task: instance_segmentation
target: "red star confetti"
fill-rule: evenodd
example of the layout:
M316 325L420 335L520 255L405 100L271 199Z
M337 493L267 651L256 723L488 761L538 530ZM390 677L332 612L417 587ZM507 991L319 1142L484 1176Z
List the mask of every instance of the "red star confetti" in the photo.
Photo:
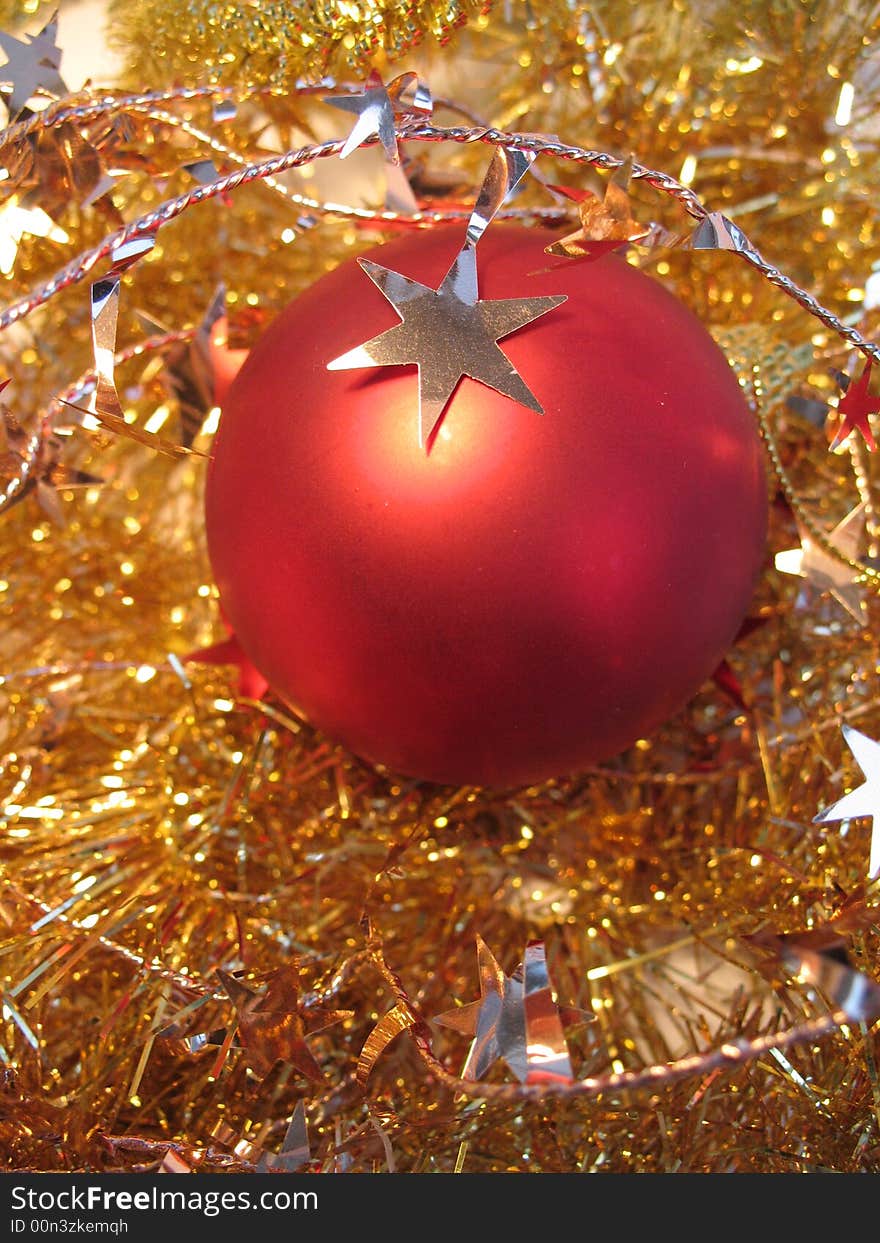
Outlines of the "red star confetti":
M845 394L838 403L837 410L842 417L841 423L830 446L832 451L844 443L855 430L859 431L870 451L874 451L876 444L869 420L869 416L880 412L880 396L869 393L869 386L873 360L867 359L857 380L849 384Z
M256 700L262 699L268 689L268 682L246 655L234 633L231 632L228 638L205 648L193 650L182 658L184 663L189 662L221 666L236 666L238 670L237 691L239 696L245 699Z
M719 688L732 700L735 705L745 711L749 711L749 705L745 698L741 684L728 660L724 658L719 664L711 678ZM765 623L767 619L762 617L752 617L745 619L733 641L735 645Z

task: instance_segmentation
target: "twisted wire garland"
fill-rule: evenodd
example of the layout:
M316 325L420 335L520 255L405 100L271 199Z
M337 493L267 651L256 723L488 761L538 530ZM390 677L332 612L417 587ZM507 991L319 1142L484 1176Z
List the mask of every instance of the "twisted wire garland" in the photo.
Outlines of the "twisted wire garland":
M100 261L129 240L157 234L161 226L190 208L256 180L264 181L300 207L356 219L392 224L429 225L465 214L456 212L420 212L409 216L389 211L370 212L293 195L274 180L278 174L341 153L343 139L309 145L251 164L219 140L155 107L156 102L234 95L232 88L201 87L121 97L111 96L81 106L57 105L0 133L0 141L18 140L35 129L73 119L83 120L125 107L145 111L155 120L179 125L187 134L241 166L237 170L167 201L109 236L98 246L79 255L47 282L0 312L0 330L11 326L66 288L83 280ZM395 127L399 140L469 144L477 142L528 151L613 172L626 161L614 155L561 142L554 137L514 133L483 126L441 127L411 120ZM880 361L880 348L821 304L765 258L749 243L735 250L770 283L867 358ZM783 468L770 426L756 401L758 423L772 467L795 514L821 549L856 572L862 582L880 585L880 571L849 559L836 548L804 507ZM668 174L633 163L630 176L675 200L689 216L700 222L712 215L694 191ZM534 209L511 212L518 217L559 219L559 209ZM300 88L311 95L326 88L320 85ZM379 139L371 138L362 145L375 146Z
M290 190L271 175L265 175L262 182L295 206L323 215L379 224L421 226L456 220L468 220L471 209L422 210L406 214L389 210L378 210L319 200ZM215 154L241 167L250 166L248 159L213 136L168 112L151 108L141 114L147 118L177 128L205 146ZM522 218L558 221L565 219L568 213L560 207L529 207L521 209L507 209L498 214L506 218Z
M788 1029L751 1039L738 1038L716 1048L668 1062L565 1082L561 1081L517 1084L493 1084L461 1078L450 1073L433 1053L426 1026L413 1005L398 976L388 965L380 948L374 948L371 957L372 964L393 992L397 1003L410 1018L406 1029L424 1066L437 1081L454 1093L474 1099L489 1100L508 1104L542 1100L550 1096L566 1098L591 1098L612 1093L666 1085L723 1067L734 1067L755 1059L768 1052L819 1039L851 1021L846 1012L839 1008Z
M199 87L184 86L126 95L104 94L81 103L72 102L70 96L57 100L29 117L0 129L0 147L19 141L40 130L67 123L86 124L110 113L149 110L164 103L199 101L214 98L226 99L235 102L268 96L285 97L289 94L271 86L252 88L244 96L238 87L204 85ZM299 96L311 96L325 93L329 87L344 94L357 94L362 89L359 85L336 83L326 80L298 87L295 93ZM466 106L445 97L435 97L434 105L462 115L478 126L481 121Z

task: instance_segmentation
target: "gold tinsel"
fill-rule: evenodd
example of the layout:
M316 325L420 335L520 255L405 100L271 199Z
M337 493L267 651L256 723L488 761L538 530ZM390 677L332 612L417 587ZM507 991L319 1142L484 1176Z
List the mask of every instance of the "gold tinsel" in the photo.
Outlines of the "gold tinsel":
M813 816L861 779L839 735L842 719L880 737L877 624L860 628L824 596L797 603L798 583L773 569L773 553L798 543L790 509L773 504L767 562L750 614L761 623L728 654L745 705L711 683L667 726L608 764L537 788L497 791L433 787L372 770L269 700L242 700L234 669L179 663L190 650L224 638L202 537L202 459L169 460L129 441L78 430L60 449L64 462L105 482L60 493L65 525L50 522L33 492L0 514L0 843L3 864L0 1146L9 1170L155 1169L169 1150L192 1169L253 1169L260 1152L277 1150L297 1102L304 1101L315 1169L361 1171L880 1172L880 1090L876 1024L844 1024L828 1035L704 1073L589 1098L465 1101L429 1074L412 1031L402 1031L359 1084L357 1062L377 1023L401 1002L385 963L425 1021L478 995L473 944L480 935L509 972L529 939L543 938L559 998L596 1016L568 1037L577 1075L611 1075L787 1031L828 1012L827 1000L756 954L753 936L831 929L864 975L878 979L877 886L866 883L870 824L814 826ZM208 130L249 161L338 130L341 115L291 91L297 78L354 80L372 68L414 69L485 125L549 134L681 177L711 207L735 219L768 259L871 340L878 323L864 291L880 252L877 224L878 5L863 3L596 3L247 5L115 0L110 33L131 91L221 83L240 97L238 117L212 125L210 99L166 104L167 119L130 108L105 162L127 169L102 209L71 201L52 209L68 240L23 236L2 300L12 304L114 228L193 186L187 163L223 158L194 135ZM776 454L813 521L827 531L861 498L873 502L878 467L858 449L829 455L827 434L786 403L794 395L826 402L836 393L828 369L850 370L845 345L731 254L655 250L643 262L700 312L745 378L758 371ZM144 316L174 331L196 326L220 281L226 284L233 345L246 346L291 295L377 234L349 218L325 215L296 228L284 197L257 183L179 216L123 284L118 345L144 340ZM313 1083L281 1063L264 1078L245 1049L186 1044L191 1036L232 1029L236 1010L218 983L217 968L263 982L281 968L296 972L302 1018L328 1005L352 1015L308 1040L326 1081ZM4 399L23 426L91 366L87 291L73 285L0 339ZM166 405L162 434L181 438L180 411L165 387L160 353L121 363L116 376L128 416L142 425ZM487 149L411 143L412 172L467 201ZM459 1035L427 1025L432 1054L454 1075L467 1048ZM601 189L601 174L541 157L548 181ZM673 204L634 184L635 215L681 225ZM6 28L39 30L50 9L5 5ZM368 156L349 179L352 199L376 198ZM320 199L322 169L284 184ZM843 84L855 87L851 118L837 122ZM48 201L45 180L24 186L28 206ZM539 208L550 201L535 181L520 201ZM878 620L876 596L867 589L869 624ZM510 1082L499 1064L488 1083Z
M110 7L112 17L111 44L127 55L130 82L187 80L203 67L211 80L241 85L270 85L281 90L290 89L302 74L313 78L325 75L359 74L372 65L399 58L427 40L447 44L455 31L487 6L478 0L448 0L438 5L434 0L371 0L340 3L335 0L293 5L282 0L269 0L258 5L219 3L215 0L193 0L183 9L172 0L112 0Z

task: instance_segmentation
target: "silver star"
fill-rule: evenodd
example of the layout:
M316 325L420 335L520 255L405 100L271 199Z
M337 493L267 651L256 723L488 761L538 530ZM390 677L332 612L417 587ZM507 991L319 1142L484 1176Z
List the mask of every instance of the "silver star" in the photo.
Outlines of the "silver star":
M868 874L869 881L875 879L880 873L880 744L845 723L842 728L844 739L867 780L814 818L814 823L826 823L865 817L873 819Z
M481 999L437 1016L436 1022L473 1038L461 1075L463 1079L481 1080L498 1059L503 1059L520 1082L524 1082L527 1075L525 1021L522 980L505 974L485 942L478 936L477 947Z
M481 999L436 1016L436 1022L473 1038L461 1075L465 1079L482 1079L498 1059L503 1059L520 1082L572 1082L573 1076L564 1030L592 1020L593 1016L576 1009L557 1005L547 971L545 947L541 941L527 945L523 961L510 976L506 975L482 938L476 937Z
M340 159L345 158L371 137L377 136L384 150L386 159L395 165L399 163L396 130L396 116L416 111L428 116L433 108L430 93L414 74L408 73L399 76L386 86L376 70L370 74L363 93L326 98L324 103L354 114L357 119L340 153Z
M829 554L805 532L801 532L801 548L787 550L777 553L775 559L776 568L782 572L802 576L819 592L828 592L857 621L864 625L866 618L866 609L857 572L844 562ZM847 515L828 536L829 543L849 560L856 560L864 521L864 504L860 504Z
M744 253L758 260L758 254L747 235L731 219L716 211L707 214L697 226L685 245L687 249L702 250L718 249Z

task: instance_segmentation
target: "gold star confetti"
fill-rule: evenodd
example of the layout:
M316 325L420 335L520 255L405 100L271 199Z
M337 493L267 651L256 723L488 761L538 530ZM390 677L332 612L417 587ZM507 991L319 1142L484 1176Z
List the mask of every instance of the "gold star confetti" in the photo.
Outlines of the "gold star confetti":
M362 93L324 98L327 104L354 114L357 119L340 153L343 160L362 144L374 136L378 137L388 161L397 165L400 159L395 128L397 116L419 113L426 117L431 114L432 106L430 92L414 73L406 73L392 80L386 87L377 71L373 70Z
M577 203L580 220L580 228L545 248L545 253L559 257L575 258L596 257L605 250L615 248L623 243L644 240L651 234L652 226L640 223L633 217L628 189L634 163L630 156L614 173L607 184L604 195L601 199L590 191L557 186L547 187Z
M826 809L814 818L814 823L826 823L866 817L872 819L872 832L868 873L869 880L876 879L880 874L880 744L845 723L842 728L844 739L866 778L865 782Z
M222 986L238 1012L236 1026L190 1038L189 1045L192 1052L211 1044L243 1048L248 1062L258 1074L266 1076L278 1060L287 1063L305 1077L323 1083L324 1076L306 1042L306 1037L351 1017L351 1011L328 1009L319 1005L302 1006L295 974L291 968L278 968L270 973L264 987L257 991L223 970L216 972Z
M519 182L534 156L497 149L468 226L465 244L437 290L370 261L358 259L362 268L399 314L403 322L327 363L329 371L389 365L417 364L419 380L418 443L427 447L461 379L468 375L540 414L544 409L496 342L543 315L566 300L565 295L489 300L479 300L475 245L511 189Z
M35 185L41 204L50 215L55 215L67 208L72 200L82 203L92 203L113 185L107 176L100 153L74 123L65 123L37 134L33 146Z
M858 573L843 561L833 556L806 532L801 532L801 548L779 551L775 557L775 567L781 572L801 576L817 591L829 593L856 621L865 624L866 612L862 589L858 582ZM834 529L828 537L828 542L845 557L856 560L865 517L865 506L861 504L851 511Z

